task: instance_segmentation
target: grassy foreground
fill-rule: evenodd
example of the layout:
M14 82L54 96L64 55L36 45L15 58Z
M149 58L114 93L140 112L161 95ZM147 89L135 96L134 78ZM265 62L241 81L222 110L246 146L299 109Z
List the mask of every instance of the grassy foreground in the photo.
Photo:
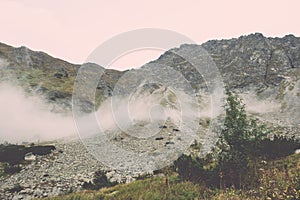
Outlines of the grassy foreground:
M184 200L193 199L300 199L300 154L296 154L273 161L262 161L259 166L259 169L261 173L256 188L244 190L246 189L237 190L233 188L222 190L215 188L209 188L204 185L191 183L186 181L181 181L178 176L174 175L170 176L168 185L165 177L155 177L137 181L127 184L122 184L107 188L103 188L97 191L88 190L61 196L50 198L47 199L52 200L92 200L97 199L102 200L130 200L141 199L145 200L152 199L156 200L167 199L186 199Z

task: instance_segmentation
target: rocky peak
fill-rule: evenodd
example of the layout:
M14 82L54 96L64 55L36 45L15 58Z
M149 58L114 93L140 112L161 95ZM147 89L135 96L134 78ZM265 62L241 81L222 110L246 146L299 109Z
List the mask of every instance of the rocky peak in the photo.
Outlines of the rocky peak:
M211 40L201 45L191 44L185 44L177 48L167 51L156 60L149 63L166 65L181 73L196 92L200 93L205 84L205 80L189 62L175 53L180 50L186 53L192 53L202 47L207 51L216 64L225 83L234 90L239 92L243 99L249 112L273 127L281 126L278 133L299 137L299 128L300 64L300 38L290 35L280 38L268 38L259 33L255 33L237 38L224 40ZM17 183L25 187L26 191L22 191L22 193L37 197L55 195L65 192L71 188L80 189L84 182L91 179L94 171L98 170L99 163L90 157L84 150L77 141L74 143L66 144L57 144L57 149L63 151L52 154L50 158L38 158L19 173L5 180L5 184L0 185L0 198L9 198L14 195L4 191ZM52 57L42 52L35 52L24 47L16 48L0 43L0 81L4 81L7 74L13 74L16 81L28 91L40 91L51 103L63 105L65 109L71 109L71 99L75 77L80 66L72 64ZM160 136L153 139L152 143L126 138L122 131L115 133L117 137L112 137L116 144L121 144L129 150L136 149L142 151L163 145L173 145L172 136L179 132L184 132L171 123L164 126L159 127L162 131ZM97 86L96 93L96 102L98 106L107 98L113 95L114 85L127 72L105 69L103 76ZM158 97L154 100L162 99L161 105L171 102L176 107L176 95L166 88L157 84L148 83L139 88L134 97L144 100L145 96ZM92 102L83 102L82 105L86 107L87 112L91 112ZM129 130L138 132L142 124L138 123ZM124 87L131 86L130 77L124 81ZM131 165L132 161L125 157L121 159L126 164ZM142 67L151 70L151 65L147 64ZM51 189L54 185L58 185L55 189ZM129 70L135 72L141 69ZM210 139L205 137L206 142ZM85 79L89 78L88 73ZM176 139L180 141L182 137Z

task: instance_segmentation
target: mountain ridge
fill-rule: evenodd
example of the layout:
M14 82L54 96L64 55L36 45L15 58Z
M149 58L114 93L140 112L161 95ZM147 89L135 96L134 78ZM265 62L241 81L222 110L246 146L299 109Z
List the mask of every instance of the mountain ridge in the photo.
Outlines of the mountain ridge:
M95 112L107 120L98 120L109 127L106 131L108 139L103 141L102 135L89 130L94 135L84 138L84 132L80 132L80 139L71 137L55 142L58 151L54 152L48 157L38 157L36 161L26 166L21 172L6 179L0 187L1 192L9 198L15 195L6 190L15 187L15 183L26 186L26 190L19 193L40 197L50 195L57 195L70 189L80 189L83 183L93 179L93 173L99 168L108 172L106 176L111 180L120 182L133 180L143 173L140 168L145 162L137 162L129 155L123 154L124 150L135 153L149 152L143 161L148 161L148 156L165 155L161 150L178 146L187 139L194 139L195 144L186 149L186 154L204 155L215 143L217 134L213 134L218 128L205 103L211 99L205 80L195 67L188 61L176 54L179 50L187 55L194 55L199 50L204 48L212 58L218 68L224 83L242 98L248 113L254 118L259 119L258 123L263 123L270 127L273 134L300 138L300 101L300 38L290 35L280 38L266 38L261 34L257 33L233 39L221 40L212 40L200 45L194 44L184 44L177 48L168 50L157 59L146 64L140 68L124 71L105 69L104 73L96 87L95 103L90 99L84 99L81 103L83 118L93 111L93 107L100 108ZM75 65L52 57L42 52L34 52L25 47L15 48L0 44L0 85L5 82L22 87L30 95L43 97L53 112L70 114L72 107L72 100L73 88L80 65ZM115 86L127 95L127 99L117 99L115 108L118 113L119 106L130 104L137 112L132 121L122 124L115 129L110 127L109 113L111 102L107 101L118 94L115 90ZM167 84L171 85L179 80L168 71L158 67L160 65L169 67L179 73L191 87L190 93L183 90L182 99L178 98L177 93L162 84L143 82L144 78L148 76L159 76L166 77ZM142 111L153 111L162 122L147 124L148 115ZM133 77L144 69L144 75L136 79L142 79L142 84L137 89ZM189 106L185 106L186 116L176 114L180 111L181 102L177 99L186 101ZM171 121L173 115L179 121L186 117L186 129L178 125L175 120ZM113 156L118 155L116 160L108 153L111 147L121 147L114 150ZM58 123L51 118L55 126L62 130L65 122ZM193 128L196 124L195 137L190 137L189 130ZM162 108L171 108L167 121L163 115L167 113ZM79 81L89 80L91 74L87 73ZM207 115L199 116L197 105L201 112L208 110ZM143 138L144 133L157 133L150 137ZM164 164L169 158L161 157L160 164ZM113 170L106 166L117 166L122 170ZM45 134L48 130L38 129L39 134ZM135 89L133 94L128 95L131 86ZM96 152L105 152L105 155L92 154ZM86 88L93 87L88 85L82 89L83 94ZM189 101L191 96L199 101ZM120 122L127 121L120 115ZM15 134L24 134L23 126L20 132ZM91 154L101 156L95 159ZM123 172L126 168L134 170ZM22 125L12 122L13 126ZM36 113L30 113L35 109L30 109L29 115ZM46 127L46 123L37 124ZM101 160L105 156L110 160ZM33 119L29 124L37 122ZM12 105L2 103L7 107ZM53 116L59 120L58 115ZM31 128L30 134L34 133ZM51 181L47 183L49 177ZM102 166L104 162L106 167Z
M167 51L160 56L157 60L151 61L141 67L146 67L151 64L161 64L169 66L181 73L195 91L195 93L199 93L201 88L205 88L205 82L203 78L190 63L176 55L176 51L180 50L187 53L192 52L197 48L204 48L212 58L219 70L225 85L243 95L253 94L257 100L267 100L280 105L280 110L275 111L287 116L292 113L296 116L299 109L297 99L300 94L299 88L300 70L300 38L290 34L281 38L277 37L265 37L261 32L248 35L244 35L237 38L221 40L210 40L200 45L196 44L184 44L179 47ZM0 43L0 63L2 76L1 81L10 80L26 89L25 90L45 96L46 101L54 105L54 111L62 112L66 110L71 111L71 101L74 82L80 65L72 64L62 60L54 58L45 53L32 51L24 47L16 48ZM96 97L95 106L98 108L103 101L113 95L114 88L119 79L125 74L130 71L137 71L140 69L135 69L123 71L109 69L105 69L104 73L96 89ZM87 102L84 106L84 111L89 112L94 105L94 102ZM300 124L297 120L294 125Z

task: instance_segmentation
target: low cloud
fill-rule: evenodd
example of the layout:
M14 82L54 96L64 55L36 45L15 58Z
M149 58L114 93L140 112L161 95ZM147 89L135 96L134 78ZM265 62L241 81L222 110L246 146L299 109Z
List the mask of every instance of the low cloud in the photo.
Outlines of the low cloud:
M41 97L35 96L26 96L23 89L2 83L0 86L0 141L2 142L6 141L15 143L18 142L29 141L33 142L45 140L52 140L69 136L76 135L73 120L71 116L64 116L56 113L50 112L46 104Z

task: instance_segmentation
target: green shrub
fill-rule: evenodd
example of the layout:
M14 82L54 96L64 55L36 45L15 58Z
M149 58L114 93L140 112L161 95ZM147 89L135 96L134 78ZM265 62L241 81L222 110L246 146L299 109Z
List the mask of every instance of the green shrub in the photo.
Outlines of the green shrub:
M108 180L106 175L104 171L97 171L96 173L95 171L93 182L85 182L83 185L83 189L95 190L99 190L101 188L105 187L109 187L113 186L117 184L116 182L111 182Z
M200 158L182 155L175 163L176 169L182 180L189 181L196 183L204 184L209 187L223 189L232 187L239 188L256 188L259 181L259 160L267 160L279 158L292 154L296 149L300 148L299 141L294 139L281 136L276 136L272 139L268 138L267 137L270 132L264 125L259 124L258 120L249 118L246 113L245 106L240 98L236 95L228 90L226 92L227 95L225 107L226 113L224 127L216 147L213 151L204 158Z
M280 135L280 136L275 135L274 138L268 138L262 141L260 147L260 155L265 158L268 159L275 159L287 156L293 154L296 149L300 149L300 140L293 137L289 137Z
M8 164L6 165L5 165L4 169L4 173L9 174L13 174L17 173L21 171L21 167L18 165L14 165L12 166Z

